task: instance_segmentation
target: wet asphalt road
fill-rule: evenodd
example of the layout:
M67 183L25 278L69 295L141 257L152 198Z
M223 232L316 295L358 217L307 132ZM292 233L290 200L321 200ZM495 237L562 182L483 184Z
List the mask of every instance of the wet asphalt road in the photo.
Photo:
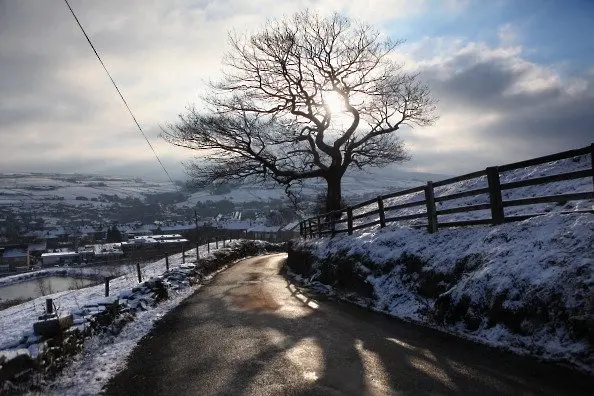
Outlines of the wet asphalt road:
M462 394L467 395L536 394L594 394L594 377L484 347L438 332L367 311L349 304L307 297L278 273L286 255L280 254L247 259L230 268L163 318L151 334L143 339L132 354L127 369L112 379L105 392L110 395L322 395Z

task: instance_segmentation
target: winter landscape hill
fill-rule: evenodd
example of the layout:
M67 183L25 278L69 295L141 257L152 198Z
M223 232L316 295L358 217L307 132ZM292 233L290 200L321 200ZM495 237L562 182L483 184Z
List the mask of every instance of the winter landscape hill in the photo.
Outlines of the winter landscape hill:
M302 240L293 246L301 255L297 267L289 255L289 264L297 281L322 293L349 300L382 312L493 346L566 364L590 373L594 372L593 349L594 299L594 214L583 212L593 207L594 199L535 205L529 211L547 213L527 220L494 226L454 227L431 234L413 224L393 223L384 228L374 226L358 230L349 235ZM52 386L70 391L97 391L125 365L125 359L142 336L149 332L155 321L182 301L193 290L187 283L181 294L170 284L174 299L140 314L125 327L120 336L100 337L94 336L85 342L84 349ZM174 192L168 185L128 179L99 180L89 176L66 180L64 175L28 175L24 176L4 175L1 191L22 205L49 204L48 193L63 197L71 206L104 205L101 195L89 195L96 189L117 188L123 199L141 200ZM587 155L515 170L502 175L503 183L570 172L585 172L589 175L573 180L561 180L542 186L533 186L509 192L505 199L592 191L591 157ZM31 350L39 341L30 329L30 324L43 310L45 296L4 310L0 313L1 343L8 349L32 341L27 354L40 353ZM407 179L391 179L389 175L385 179L357 176L345 180L345 189L368 195L422 185L427 178L441 178L413 175ZM64 312L79 312L81 307L101 307L103 287L99 286L54 294ZM247 187L205 197L240 200L248 190L261 199L261 205L273 195ZM484 187L485 179L479 178L461 182L440 191L439 196ZM128 273L113 280L120 295L127 295L136 282L133 268ZM485 203L485 196L460 198L459 206ZM142 270L156 275L165 268L164 260L160 260ZM482 217L484 212L457 214L457 219ZM412 195L398 198L396 203L411 202L421 197ZM175 204L191 204L192 193ZM177 255L169 259L179 265L181 257ZM202 245L200 256L205 257L209 251ZM359 195L351 195L355 204ZM98 187L89 183L106 183ZM198 192L192 195L199 202Z
M0 227L18 227L21 234L53 227L93 226L137 222L146 224L158 221L169 223L181 223L193 221L193 212L196 208L200 217L223 215L244 211L244 217L256 213L264 214L268 211L288 205L283 187L271 186L238 185L196 190L187 190L183 182L177 182L175 186L169 182L144 180L140 178L75 174L37 173L0 174L0 223ZM443 178L443 176L423 173L403 172L393 168L377 169L372 173L354 171L346 175L342 184L346 200L353 201L392 190L405 188L430 179ZM314 201L316 196L324 191L324 185L318 182L307 184L302 192L304 202Z

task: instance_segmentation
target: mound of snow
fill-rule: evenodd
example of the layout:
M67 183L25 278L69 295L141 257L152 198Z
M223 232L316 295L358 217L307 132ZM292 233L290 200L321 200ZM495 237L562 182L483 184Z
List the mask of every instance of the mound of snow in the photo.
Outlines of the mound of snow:
M424 230L405 227L370 228L350 236L300 241L295 248L313 252L320 259L331 255L369 260L374 268L367 277L375 292L374 307L392 315L442 328L488 344L551 359L569 362L585 370L594 371L594 214L557 214L553 213L519 222L490 227L450 228L431 235Z

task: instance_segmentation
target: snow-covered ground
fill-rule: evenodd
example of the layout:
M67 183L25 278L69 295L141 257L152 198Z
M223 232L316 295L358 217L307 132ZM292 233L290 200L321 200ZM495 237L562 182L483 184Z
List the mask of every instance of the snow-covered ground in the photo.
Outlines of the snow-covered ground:
M150 332L154 323L200 287L196 286L169 290L169 299L146 311L138 313L133 323L127 325L117 337L109 335L96 335L86 340L83 352L75 358L59 377L54 380L44 392L44 394L65 395L79 395L98 394L109 379L124 367L126 358L141 338ZM0 351L15 343L23 334L32 330L32 323L45 311L45 298L53 298L59 313L67 313L90 302L102 300L104 296L104 284L82 289L61 292L41 297L25 303L0 311ZM126 273L110 281L110 295L116 295L130 290L138 284L135 266L131 266ZM142 276L143 280L158 276L165 272L165 260L161 259L142 268ZM182 264L181 253L169 257L171 269ZM216 249L211 248L209 254L205 245L200 247L199 253L201 258L212 257ZM186 262L195 262L196 252L195 249L186 252ZM217 250L232 250L240 241L233 241Z
M552 360L565 362L586 371L594 372L594 214L574 212L594 209L594 199L506 208L505 216L541 213L546 214L523 221L495 226L444 228L431 235L425 229L412 227L414 222L389 223L386 228L375 226L355 231L352 236L345 235L300 241L295 247L296 251L311 252L315 256L312 272L307 267L295 269L307 275L302 280L308 285L328 293L342 293L354 284L359 296L368 294L364 304L370 304L375 309L401 318L425 324L491 345ZM592 169L590 156L573 158L502 173L500 178L503 183L574 171ZM503 191L503 200L592 191L592 176L584 178ZM481 177L437 188L435 196L443 196L459 192L487 187L486 177ZM459 213L439 216L438 222L490 218L489 210ZM442 202L437 209L488 203L488 194ZM424 200L423 192L386 200L385 206ZM403 209L386 217L426 212L423 205ZM355 225L378 220L378 214L357 218ZM354 211L355 215L377 209L374 203ZM340 292L327 284L343 288ZM342 264L343 271L336 270Z
M302 241L296 248L311 251L321 260L333 255L337 264L350 256L356 262L355 269L372 285L374 293L373 308L394 316L434 326L487 344L558 361L565 361L585 370L594 372L594 345L592 341L594 318L594 214L565 215L552 213L520 222L491 227L451 228L432 234L420 229L392 226L382 229L375 227L347 236ZM309 281L315 284L320 275L318 271Z
M393 167L379 169L373 169L368 172L357 170L349 170L342 179L342 190L345 198L353 201L361 197L387 193L391 191L412 187L432 178L442 178L446 176L433 174L398 171ZM194 193L185 201L177 204L178 207L191 207L200 202L227 200L237 203L241 203L257 201L265 202L275 199L285 199L286 195L283 187L276 186L267 188L260 186L240 185L228 193L218 194L213 194L205 190ZM301 192L303 196L312 199L326 190L325 181L306 181Z
M505 172L500 175L501 184L569 172L592 169L590 156L585 155L576 158L556 161L541 165ZM523 198L593 191L592 176L579 179L555 182L546 184L512 189L502 191L502 196L504 201ZM564 211L594 209L594 200L584 200L582 201L569 201L561 204L551 203L509 207L504 210L505 216L514 216L518 215ZM435 188L435 198L461 192L479 189L488 187L486 176L480 177ZM489 203L488 192L474 196L440 202L436 202L437 211L457 207ZM490 210L486 209L438 216L438 222L484 219L490 218ZM424 192L419 192L385 200L384 207L424 200ZM386 212L386 218L392 217L426 213L426 206L422 205ZM357 209L353 211L354 217L378 209L376 202ZM364 216L354 221L354 226L370 222L378 219L378 214L370 216ZM401 222L402 225L427 223L426 218ZM394 188L391 192L398 191ZM345 224L339 226L345 228ZM421 186L417 184L412 187Z
M46 174L36 173L0 174L0 205L59 203L78 206L87 205L101 207L105 203L88 200L99 198L103 195L116 195L120 198L137 198L142 199L147 195L168 192L175 192L176 188L168 182L146 181L139 178L88 175ZM359 196L372 193L380 193L416 185L421 181L441 176L430 174L399 171L392 167L380 169L374 169L369 172L354 170L348 172L343 179L343 191L346 196ZM191 194L186 201L176 204L180 207L193 207L198 202L228 200L238 203L258 201L266 202L272 199L282 199L286 197L283 187L275 186L271 187L242 185L235 188L230 192L222 194L211 194L207 189ZM312 197L326 188L321 181L306 184L304 195ZM87 200L76 200L77 197L83 197Z
M175 191L174 187L168 182L149 182L136 178L98 176L90 175L41 174L22 173L24 174L0 174L0 197L7 199L16 199L20 201L38 201L62 199L70 204L78 204L89 203L85 201L75 201L76 197L97 198L104 194L111 195L117 195L122 198L143 198L144 194L150 194Z
M40 297L24 303L0 311L0 350L20 338L23 333L31 330L32 322L45 311L45 298L52 298L57 308L59 313L64 313L76 308L80 308L84 303L104 297L104 283L95 286L81 289L64 291ZM135 266L131 265L124 268L125 274L110 281L110 294L116 295L122 291L130 289L138 284L138 280ZM142 268L142 278L145 279L162 274L165 270L165 260L161 259ZM98 276L109 275L104 269L97 271L91 267L87 269L72 269L69 274L74 276L76 274L90 276L96 272ZM170 266L181 265L181 254L177 254L170 257ZM195 249L186 253L186 258L189 262L195 258ZM3 278L3 285L14 283L14 277ZM49 275L60 268L49 270L41 270ZM24 274L13 276L21 278ZM28 273L29 277L35 273ZM122 266L117 269L122 271ZM206 246L203 253L206 254Z

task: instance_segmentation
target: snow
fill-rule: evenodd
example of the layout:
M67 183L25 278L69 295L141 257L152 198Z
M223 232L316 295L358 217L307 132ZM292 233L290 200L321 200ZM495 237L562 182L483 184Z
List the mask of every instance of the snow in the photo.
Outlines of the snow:
M143 198L145 194L176 191L174 187L168 182L148 182L134 178L124 178L88 175L40 174L22 173L24 174L0 174L0 193L9 198L0 204L20 203L24 201L42 202L46 200L63 199L72 205L101 205L101 202L77 201L75 197L83 197L87 199L98 198L104 194L117 195L123 198ZM9 199L13 196L19 199Z
M274 189L258 188L242 186L229 193L223 194L212 194L207 191L201 191L194 193L185 201L176 205L180 207L186 206L193 207L198 203L204 203L210 201L215 201L228 200L237 203L242 203L256 201L266 202L273 199L283 199L285 195L283 190L279 188Z
M81 307L86 302L104 297L104 284L77 290L64 291L40 297L25 303L14 306L0 311L0 349L4 349L9 344L20 338L21 334L31 328L32 321L45 312L45 298L52 298L60 311L65 312ZM54 268L43 270L37 273L22 274L2 279L3 285L12 284L19 278L24 280L33 276L46 276L66 271L70 275L83 275L87 277L94 275L100 278L108 275L109 271L102 269L87 268L83 269L71 269ZM130 289L138 284L135 265L125 266L126 273L110 281L110 294L116 294L121 291ZM143 279L161 274L165 269L165 260L161 259L142 268ZM172 267L181 263L181 253L170 257L170 263ZM121 268L114 268L114 270L121 270ZM191 258L192 252L188 252Z
M48 257L77 257L79 253L71 251L67 251L65 252L56 252L42 253L41 257L43 258Z
M585 155L576 158L552 162L538 166L529 167L500 173L501 184L562 173L592 169L591 158ZM578 179L554 182L542 185L503 190L502 195L504 201L530 197L554 195L592 191L592 177L586 177ZM553 212L561 210L570 211L594 209L594 200L583 200L581 201L571 201L561 204L552 203L506 207L504 211L505 216L513 216L529 214ZM435 188L435 198L448 195L487 187L487 178L484 176ZM489 203L488 192L474 196L461 198L436 203L437 210ZM438 215L438 222L447 222L490 218L490 210L478 210L452 214ZM424 191L384 200L385 207L424 200ZM426 213L426 208L423 201L422 205L386 212L386 218L392 217ZM372 203L352 211L354 216L362 215L378 208L376 203ZM355 219L354 226L370 222L379 219L376 214ZM401 225L418 224L426 224L426 218L400 222ZM338 224L338 228L345 228L346 224ZM398 191L394 188L391 192ZM413 187L421 186L418 184Z
M150 332L155 322L161 319L167 312L180 304L184 299L197 290L197 288L188 288L172 292L174 296L151 309L138 313L134 322L124 327L120 334L116 337L110 335L96 336L90 338L85 343L83 353L77 356L44 393L48 395L81 395L100 394L102 389L115 374L125 368L126 359L143 336Z
M127 325L117 337L108 335L92 337L86 340L83 352L66 368L44 393L57 395L98 394L109 379L125 366L126 359L140 339L150 332L155 322L197 290L196 286L170 290L168 299L146 311L138 313L133 323ZM46 298L53 298L59 313L75 310L90 302L100 303L104 298L104 284L82 289L62 292L40 297L31 301L0 311L0 350L7 348L19 340L23 334L31 331L33 321L44 312ZM138 284L135 266L129 266L126 273L110 281L110 296L124 295ZM165 270L165 258L142 267L143 280L162 274ZM192 266L192 264L182 264L181 253L169 257L171 268ZM211 246L209 254L205 245L200 247L199 253L202 258L212 256L216 250ZM92 268L70 270L79 273L102 275ZM186 252L186 261L191 262L195 260L197 250L193 249ZM4 285L18 281L15 277L3 278ZM43 275L48 275L53 272L64 269L56 269L43 270ZM234 241L227 244L227 249L232 249L238 242Z
M585 371L594 372L594 345L590 342L594 320L594 214L575 212L594 209L594 199L570 202L507 207L504 215L543 214L527 220L495 226L444 228L433 234L414 226L426 223L425 219L390 223L383 229L379 225L355 231L352 235L340 234L332 238L309 239L299 242L296 247L310 251L319 259L332 255L369 258L378 267L365 278L373 287L375 296L371 304L374 309L404 319L427 325L487 344L570 364ZM504 200L592 191L592 176L502 191ZM501 173L503 183L593 168L589 155ZM480 177L436 188L436 197L487 187L486 177ZM488 203L488 193L439 203L438 209ZM439 216L438 222L490 218L490 211L473 211ZM424 200L424 192L419 192L385 200L384 206ZM386 217L425 213L425 204L388 213ZM306 283L322 292L339 293L322 285L314 274ZM355 219L354 226L378 220L376 214ZM376 209L377 205L373 203L354 211L354 216ZM467 304L457 319L449 308L462 307ZM451 320L439 318L440 307L444 307ZM418 258L418 268L406 261L406 257ZM434 296L422 289L428 285L433 287ZM584 335L580 327L590 327L590 335ZM359 263L358 268L363 272L369 270ZM464 322L475 318L475 323Z
M552 213L519 222L493 227L451 228L432 234L420 229L392 226L381 229L375 227L349 236L301 241L300 246L312 250L317 257L326 257L331 254L354 255L358 254L369 258L380 266L397 259L406 253L422 258L425 263L422 272L451 274L460 259L474 255L481 258L475 271L468 271L445 292L456 303L466 296L472 301L471 308L483 308L488 311L496 296L504 296L504 307L511 310L528 307L536 301L552 302L564 305L556 310L565 312L571 317L594 313L591 299L594 282L594 214L565 214ZM444 326L447 330L488 344L526 353L537 353L543 358L568 361L583 369L594 371L593 351L587 343L570 336L562 323L557 322L546 325L529 335L519 335L500 325L489 327L484 317L479 329L471 331L459 323ZM397 266L388 274L371 275L366 279L373 285L377 298L374 307L395 316L440 327L426 310L434 306L436 299L424 297L416 292L414 275L408 274L403 266ZM556 311L551 307L549 314L552 318Z
M346 197L352 200L358 197L367 196L375 193L375 195L418 185L422 181L437 177L443 178L443 175L437 175L413 172L403 172L391 167L381 169L373 169L367 172L354 169L346 173L342 181L342 189ZM281 200L286 198L283 187L275 187L240 185L227 194L212 194L207 191L200 191L192 194L186 201L175 205L179 207L192 207L201 202L227 200L237 203L243 203L256 201L265 202L272 200ZM325 187L323 181L309 181L304 184L302 195L312 198L318 195Z

